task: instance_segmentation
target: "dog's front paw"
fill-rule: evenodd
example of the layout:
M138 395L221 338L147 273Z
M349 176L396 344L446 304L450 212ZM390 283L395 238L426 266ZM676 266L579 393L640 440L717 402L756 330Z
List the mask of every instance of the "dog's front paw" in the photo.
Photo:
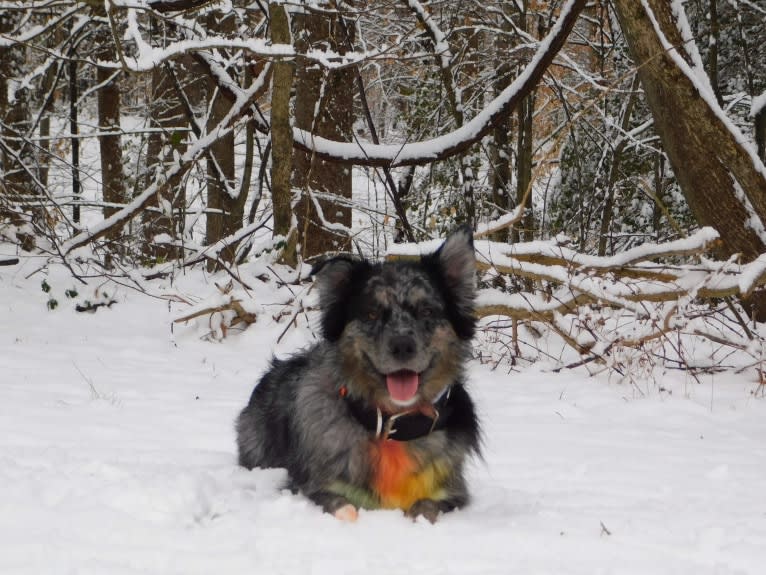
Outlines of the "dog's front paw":
M326 491L319 491L309 496L316 503L322 507L323 511L332 515L338 519L349 522L353 522L357 520L358 516L358 512L356 506L349 502L345 497Z
M355 522L358 517L358 511L354 505L348 503L334 511L333 515L337 519L347 522Z
M414 520L421 516L427 519L432 525L436 522L441 510L440 504L436 501L428 499L422 499L417 501L406 511L406 515Z

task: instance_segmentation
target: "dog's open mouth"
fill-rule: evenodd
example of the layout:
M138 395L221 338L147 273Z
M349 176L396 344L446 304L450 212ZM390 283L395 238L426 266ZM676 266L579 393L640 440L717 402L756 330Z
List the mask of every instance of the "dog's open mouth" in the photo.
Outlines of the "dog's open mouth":
M394 402L403 405L407 405L413 401L418 391L420 380L419 374L410 370L400 370L386 375L386 383L389 395Z

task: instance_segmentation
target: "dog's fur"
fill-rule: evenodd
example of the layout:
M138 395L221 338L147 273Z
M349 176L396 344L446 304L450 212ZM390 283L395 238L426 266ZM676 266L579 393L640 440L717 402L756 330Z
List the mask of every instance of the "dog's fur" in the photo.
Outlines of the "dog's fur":
M414 262L373 263L338 256L323 263L317 272L323 341L285 361L276 360L256 387L236 423L240 465L247 467L285 467L290 486L338 517L362 508L401 508L410 516L422 515L434 522L438 514L467 504L468 494L463 474L465 459L479 448L479 426L472 401L463 386L463 366L470 353L470 343L474 330L475 259L470 229L462 228L451 234L437 251ZM366 429L352 413L351 401L387 415L413 411L433 416L435 401L441 408L446 396L449 404L438 428L410 441L396 441ZM417 394L405 401L393 399L387 386L387 374L418 374Z

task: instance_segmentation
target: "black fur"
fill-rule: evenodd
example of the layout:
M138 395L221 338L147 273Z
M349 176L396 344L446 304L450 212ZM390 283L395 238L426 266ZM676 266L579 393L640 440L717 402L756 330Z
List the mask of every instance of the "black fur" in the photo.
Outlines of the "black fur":
M475 264L471 232L464 227L451 235L437 251L414 262L375 263L343 257L331 259L317 267L323 341L285 361L274 361L251 395L250 401L237 420L239 463L246 467L286 467L290 485L331 513L350 504L357 508L399 507L411 516L422 515L433 521L439 513L465 505L469 497L462 470L467 457L479 451L479 425L472 400L464 387L463 365L470 355L470 342L475 326L473 311ZM447 391L449 404L438 427L428 434L394 446L361 425L349 408L350 399L388 415L415 411L432 417L435 401L441 408ZM381 469L391 463L390 449L403 449L414 470L384 481Z

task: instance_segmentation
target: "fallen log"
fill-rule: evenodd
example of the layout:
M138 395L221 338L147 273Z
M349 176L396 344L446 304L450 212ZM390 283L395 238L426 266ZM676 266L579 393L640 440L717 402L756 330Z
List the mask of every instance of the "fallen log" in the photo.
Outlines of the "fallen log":
M477 315L483 317L498 315L519 320L548 320L559 314L572 313L582 306L597 304L631 309L641 302L671 302L683 298L711 299L733 297L748 297L756 287L766 285L766 254L748 264L740 265L733 260L727 261L702 260L693 264L658 263L654 260L686 258L710 251L718 240L718 233L711 228L703 228L688 238L665 243L645 244L610 257L593 256L580 253L554 241L507 244L482 240L476 240L477 266L481 271L492 270L502 275L532 280L539 285L545 283L553 287L549 291L508 293L493 289L480 290L476 301ZM420 244L397 244L388 255L388 259L414 259L434 248L430 241Z

